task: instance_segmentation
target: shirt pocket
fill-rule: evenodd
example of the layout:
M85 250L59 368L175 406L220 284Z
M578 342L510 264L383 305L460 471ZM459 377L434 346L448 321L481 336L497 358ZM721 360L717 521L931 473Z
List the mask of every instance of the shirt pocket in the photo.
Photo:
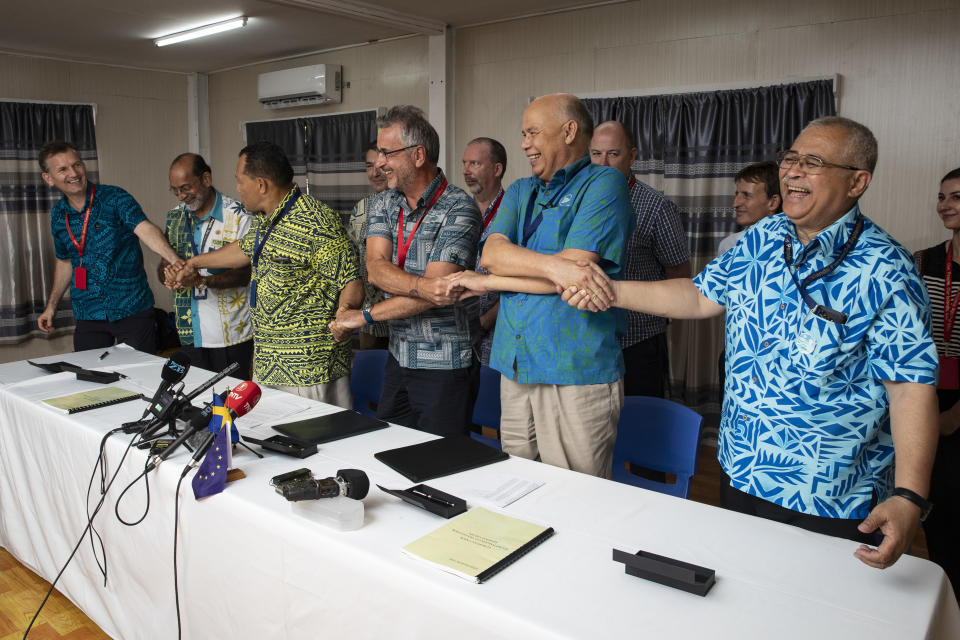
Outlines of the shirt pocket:
M849 364L851 356L849 344L845 341L846 333L844 325L821 318L806 310L804 316L793 337L788 356L791 368L803 374L806 379L811 377L821 380L829 377Z

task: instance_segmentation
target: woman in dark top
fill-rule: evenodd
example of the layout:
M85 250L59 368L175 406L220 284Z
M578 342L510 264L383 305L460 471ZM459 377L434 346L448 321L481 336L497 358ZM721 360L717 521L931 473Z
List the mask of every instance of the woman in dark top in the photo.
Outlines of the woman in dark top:
M931 481L930 501L935 505L924 525L931 560L943 567L951 581L956 595L960 598L960 504L960 369L960 324L955 324L960 298L960 167L947 174L941 182L938 198L937 211L946 229L952 232L952 239L916 253L919 270L928 289L931 302L932 331L940 360L940 377L938 386L940 439Z

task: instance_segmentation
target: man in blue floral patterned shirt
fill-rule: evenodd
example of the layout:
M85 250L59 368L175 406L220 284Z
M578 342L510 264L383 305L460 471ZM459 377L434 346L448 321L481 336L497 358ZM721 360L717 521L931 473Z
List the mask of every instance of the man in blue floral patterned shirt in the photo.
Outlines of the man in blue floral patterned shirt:
M935 392L938 362L930 331L929 300L908 252L860 212L857 202L870 183L877 157L875 136L864 126L844 118L830 117L811 122L778 161L784 212L765 218L749 228L735 247L712 262L694 280L613 283L615 305L669 317L702 318L726 313L726 378L718 457L730 483L724 487L724 502L730 508L835 536L868 542L877 530L885 537L877 549L862 543L853 555L872 567L892 565L908 547L929 504L926 500L939 420ZM571 305L586 306L586 295L570 288L563 294Z

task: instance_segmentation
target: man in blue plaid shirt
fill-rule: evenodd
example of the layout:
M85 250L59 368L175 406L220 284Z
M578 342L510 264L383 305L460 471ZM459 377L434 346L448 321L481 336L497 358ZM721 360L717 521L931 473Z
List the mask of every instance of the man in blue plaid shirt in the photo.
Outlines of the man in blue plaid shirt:
M612 167L622 172L627 179L631 205L636 217L636 225L628 243L623 276L624 280L656 281L673 278L685 278L690 276L690 254L676 205L651 187L636 179L630 168L638 153L633 135L620 122L608 121L596 127L590 143L590 159L595 164ZM626 370L624 378L624 395L664 396L669 367L666 335L667 319L630 310L627 331L620 339Z

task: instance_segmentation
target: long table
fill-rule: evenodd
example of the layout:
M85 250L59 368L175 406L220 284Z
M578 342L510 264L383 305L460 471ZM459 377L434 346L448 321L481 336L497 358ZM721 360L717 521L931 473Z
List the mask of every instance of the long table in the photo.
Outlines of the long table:
M273 475L304 466L325 477L342 468L364 469L372 483L400 489L412 484L374 458L374 452L427 440L433 436L394 425L386 429L322 445L319 453L303 461L271 454L262 460L239 448L233 463L247 474L218 495L196 502L187 481L181 490L178 542L179 595L184 638L459 638L608 638L634 636L673 638L960 638L960 613L943 570L928 561L906 555L883 572L867 567L852 556L857 544L517 458L429 483L443 490L497 485L506 475L543 481L543 486L503 509L504 513L555 527L557 535L485 584L473 584L404 556L400 548L446 522L371 487L362 528L342 533L300 516L267 483ZM121 423L139 417L146 403L131 402L68 416L42 406L38 400L80 388L69 374L48 375L24 363L0 364L0 544L37 574L52 580L85 527L85 492L102 434ZM57 586L111 636L128 639L176 638L173 559L174 493L187 454L177 454L150 474L150 512L137 527L122 526L113 512L118 495L143 469L145 453L131 450L95 524L105 543L109 575L105 587L87 540ZM612 548L647 551L716 569L716 584L705 598L629 576L611 558ZM162 360L121 347L101 361L95 351L41 359L118 369L131 377L122 384L150 392L159 381ZM137 520L147 502L142 482L126 493L119 507L126 520ZM116 470L130 436L110 438L105 455L111 473ZM187 390L209 375L195 370L187 377ZM314 403L304 415L331 412L336 408ZM277 403L279 392L265 390L265 398Z

